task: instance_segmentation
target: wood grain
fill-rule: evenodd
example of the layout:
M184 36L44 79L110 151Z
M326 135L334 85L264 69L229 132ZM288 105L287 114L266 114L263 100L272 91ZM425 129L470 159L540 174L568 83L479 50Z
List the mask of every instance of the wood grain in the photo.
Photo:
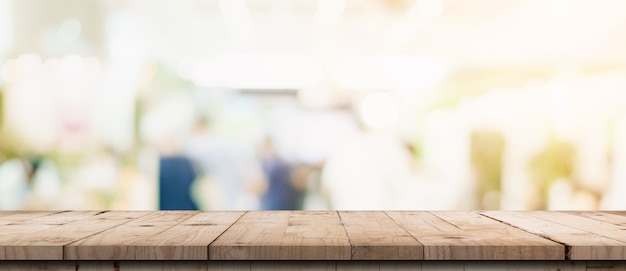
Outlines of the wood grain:
M626 216L619 215L607 212L591 211L566 211L565 213L573 214L584 217L604 222L609 223L620 226L626 226Z
M350 240L352 260L416 260L423 259L423 246L418 241L383 212L349 211L340 211L339 214L348 236Z
M39 217L61 212L62 211L0 211L0 225L4 225L19 222L26 220L33 219Z
M5 251L6 259L11 260L58 260L63 259L63 246L72 242L100 232L110 228L147 214L147 212L94 212L92 216L86 216L81 219L62 225L41 230L28 235L16 236L11 240L6 240L3 244Z
M210 212L188 211L54 211L48 212L0 211L0 263L31 260L53 260L78 262L84 260L124 262L129 261L143 261L129 265L136 268L162 267L158 262L182 261L166 267L177 269L186 268L216 270L232 267L235 262L240 270L259 269L263 270L314 269L318 270L373 268L392 270L405 270L425 268L440 261L455 260L457 265L440 262L436 268L492 268L491 263L483 266L472 260L531 260L526 266L541 268L529 263L540 263L544 260L592 261L591 271L611 268L611 264L626 262L626 216L613 212L570 211L564 212L542 211L437 211L433 212L415 211L262 211L234 212L218 211ZM108 269L110 265L97 262L84 262L83 268ZM581 270L580 265L569 266L560 264L544 265L564 270ZM600 260L611 260L606 264L598 265ZM623 265L615 265L618 271Z
M407 212L390 211L386 213L424 245L424 259L429 260L551 260L564 259L564 247L551 241L508 226L473 212L421 212L417 211Z
M36 215L33 219L22 220L12 223L0 226L0 260L20 260L24 259L55 260L59 260L63 259L63 244L52 245L45 245L46 240L34 244L29 242L31 236L40 236L39 232L47 230L52 230L66 224L96 215L99 212L93 211L77 211L73 212L52 212L47 215L42 216ZM46 239L51 241L54 239Z
M337 212L325 211L266 211L264 212L248 212L209 246L209 258L218 260L350 260L350 244Z
M195 215L184 221L150 238L135 243L134 246L141 248L135 259L149 260L151 259L166 260L207 260L209 256L208 247L212 242L244 214L244 212L204 212Z
M609 238L621 241L626 243L626 225L620 225L620 223L615 223L602 221L599 219L594 219L583 216L573 214L564 212L535 211L531 214L543 219L566 226L568 226L585 231L590 232ZM616 220L613 222L618 222L620 220L624 221L619 217L612 217Z
M107 230L100 233L69 244L64 247L65 255L65 259L70 260L133 260L146 258L155 259L159 258L155 255L146 255L143 247L137 244L161 233L179 223L198 213L199 212L181 211L156 211L127 223Z
M572 260L613 260L624 259L626 256L624 247L626 244L620 241L602 236L595 233L579 229L573 225L565 225L546 219L546 215L540 215L538 211L517 212L495 211L484 211L483 214L534 234L545 237L565 245L569 248L569 252L565 259ZM556 212L550 212L550 216L557 218L563 217Z

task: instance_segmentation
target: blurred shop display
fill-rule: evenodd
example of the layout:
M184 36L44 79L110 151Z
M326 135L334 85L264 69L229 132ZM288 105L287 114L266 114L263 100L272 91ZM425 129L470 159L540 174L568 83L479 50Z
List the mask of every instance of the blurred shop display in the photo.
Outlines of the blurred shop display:
M311 0L291 1L269 0L112 1L106 0L0 0L0 209L217 209L221 210L284 209L621 209L626 207L626 126L626 22L624 1L541 0Z

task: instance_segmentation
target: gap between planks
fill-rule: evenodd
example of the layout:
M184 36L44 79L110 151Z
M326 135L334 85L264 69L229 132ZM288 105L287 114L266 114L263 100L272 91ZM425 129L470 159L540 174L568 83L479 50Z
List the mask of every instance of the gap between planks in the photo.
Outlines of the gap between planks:
M211 260L210 253L211 255L211 244L212 244L217 240L232 227L240 221L249 211L244 211L240 216L214 239L211 243L207 244L207 260Z
M562 245L563 246L565 251L564 256L564 260L570 260L570 258L571 246L554 238L551 238L551 237L533 233L521 227L516 226L513 224L487 215L479 211L478 214L485 217L489 219L491 219L506 225L510 226L537 236L551 241Z

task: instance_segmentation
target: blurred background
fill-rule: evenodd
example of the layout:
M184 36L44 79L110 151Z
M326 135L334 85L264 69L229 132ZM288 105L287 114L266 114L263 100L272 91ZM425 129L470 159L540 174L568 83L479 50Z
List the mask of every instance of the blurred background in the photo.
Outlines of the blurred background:
M0 209L192 209L215 210L258 209L517 209L626 209L626 83L626 1L616 0L297 0L54 0L0 0Z

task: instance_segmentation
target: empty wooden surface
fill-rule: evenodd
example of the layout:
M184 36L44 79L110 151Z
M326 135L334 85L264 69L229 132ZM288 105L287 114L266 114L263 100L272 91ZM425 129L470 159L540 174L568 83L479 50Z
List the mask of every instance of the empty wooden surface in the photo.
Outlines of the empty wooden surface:
M381 212L349 211L339 212L345 228L349 237L352 248L352 260L418 260L423 259L423 245L403 228L392 220L386 213Z
M458 212L388 212L390 216L409 232L424 245L424 259L429 260L552 260L565 259L564 246L546 239L498 222L473 212Z
M546 212L542 211L526 212L489 211L482 213L485 215L529 232L566 245L568 249L567 259L576 260L619 260L626 259L626 242L617 240L618 236L605 236L610 234L603 233L604 227L600 227L596 229L590 228L589 225L576 225L577 220L582 220L587 223L602 222L581 216L573 215L561 212ZM588 230L580 229L584 228Z
M222 260L350 260L350 242L337 212L325 211L298 212L294 211L267 211L265 212L248 212L214 242L210 246L209 259Z
M170 211L159 211L150 213L132 221L91 236L73 242L65 246L65 259L78 260L104 260L108 259L129 260L149 259L154 260L158 259L158 255L146 253L143 252L146 250L153 250L152 246L157 246L158 242L149 245L142 242L161 233L196 214L198 212Z
M402 261L390 265L388 261L403 260L423 261L448 260L626 260L626 212L478 211L230 211L52 211L48 212L0 211L0 260L36 260L115 261L136 260L147 261L158 260L211 261L230 260L247 261L308 261L313 260L338 261L337 269L359 268L341 261L357 261L361 260L380 261L381 265L401 267ZM263 262L259 262L248 266L267 267Z

